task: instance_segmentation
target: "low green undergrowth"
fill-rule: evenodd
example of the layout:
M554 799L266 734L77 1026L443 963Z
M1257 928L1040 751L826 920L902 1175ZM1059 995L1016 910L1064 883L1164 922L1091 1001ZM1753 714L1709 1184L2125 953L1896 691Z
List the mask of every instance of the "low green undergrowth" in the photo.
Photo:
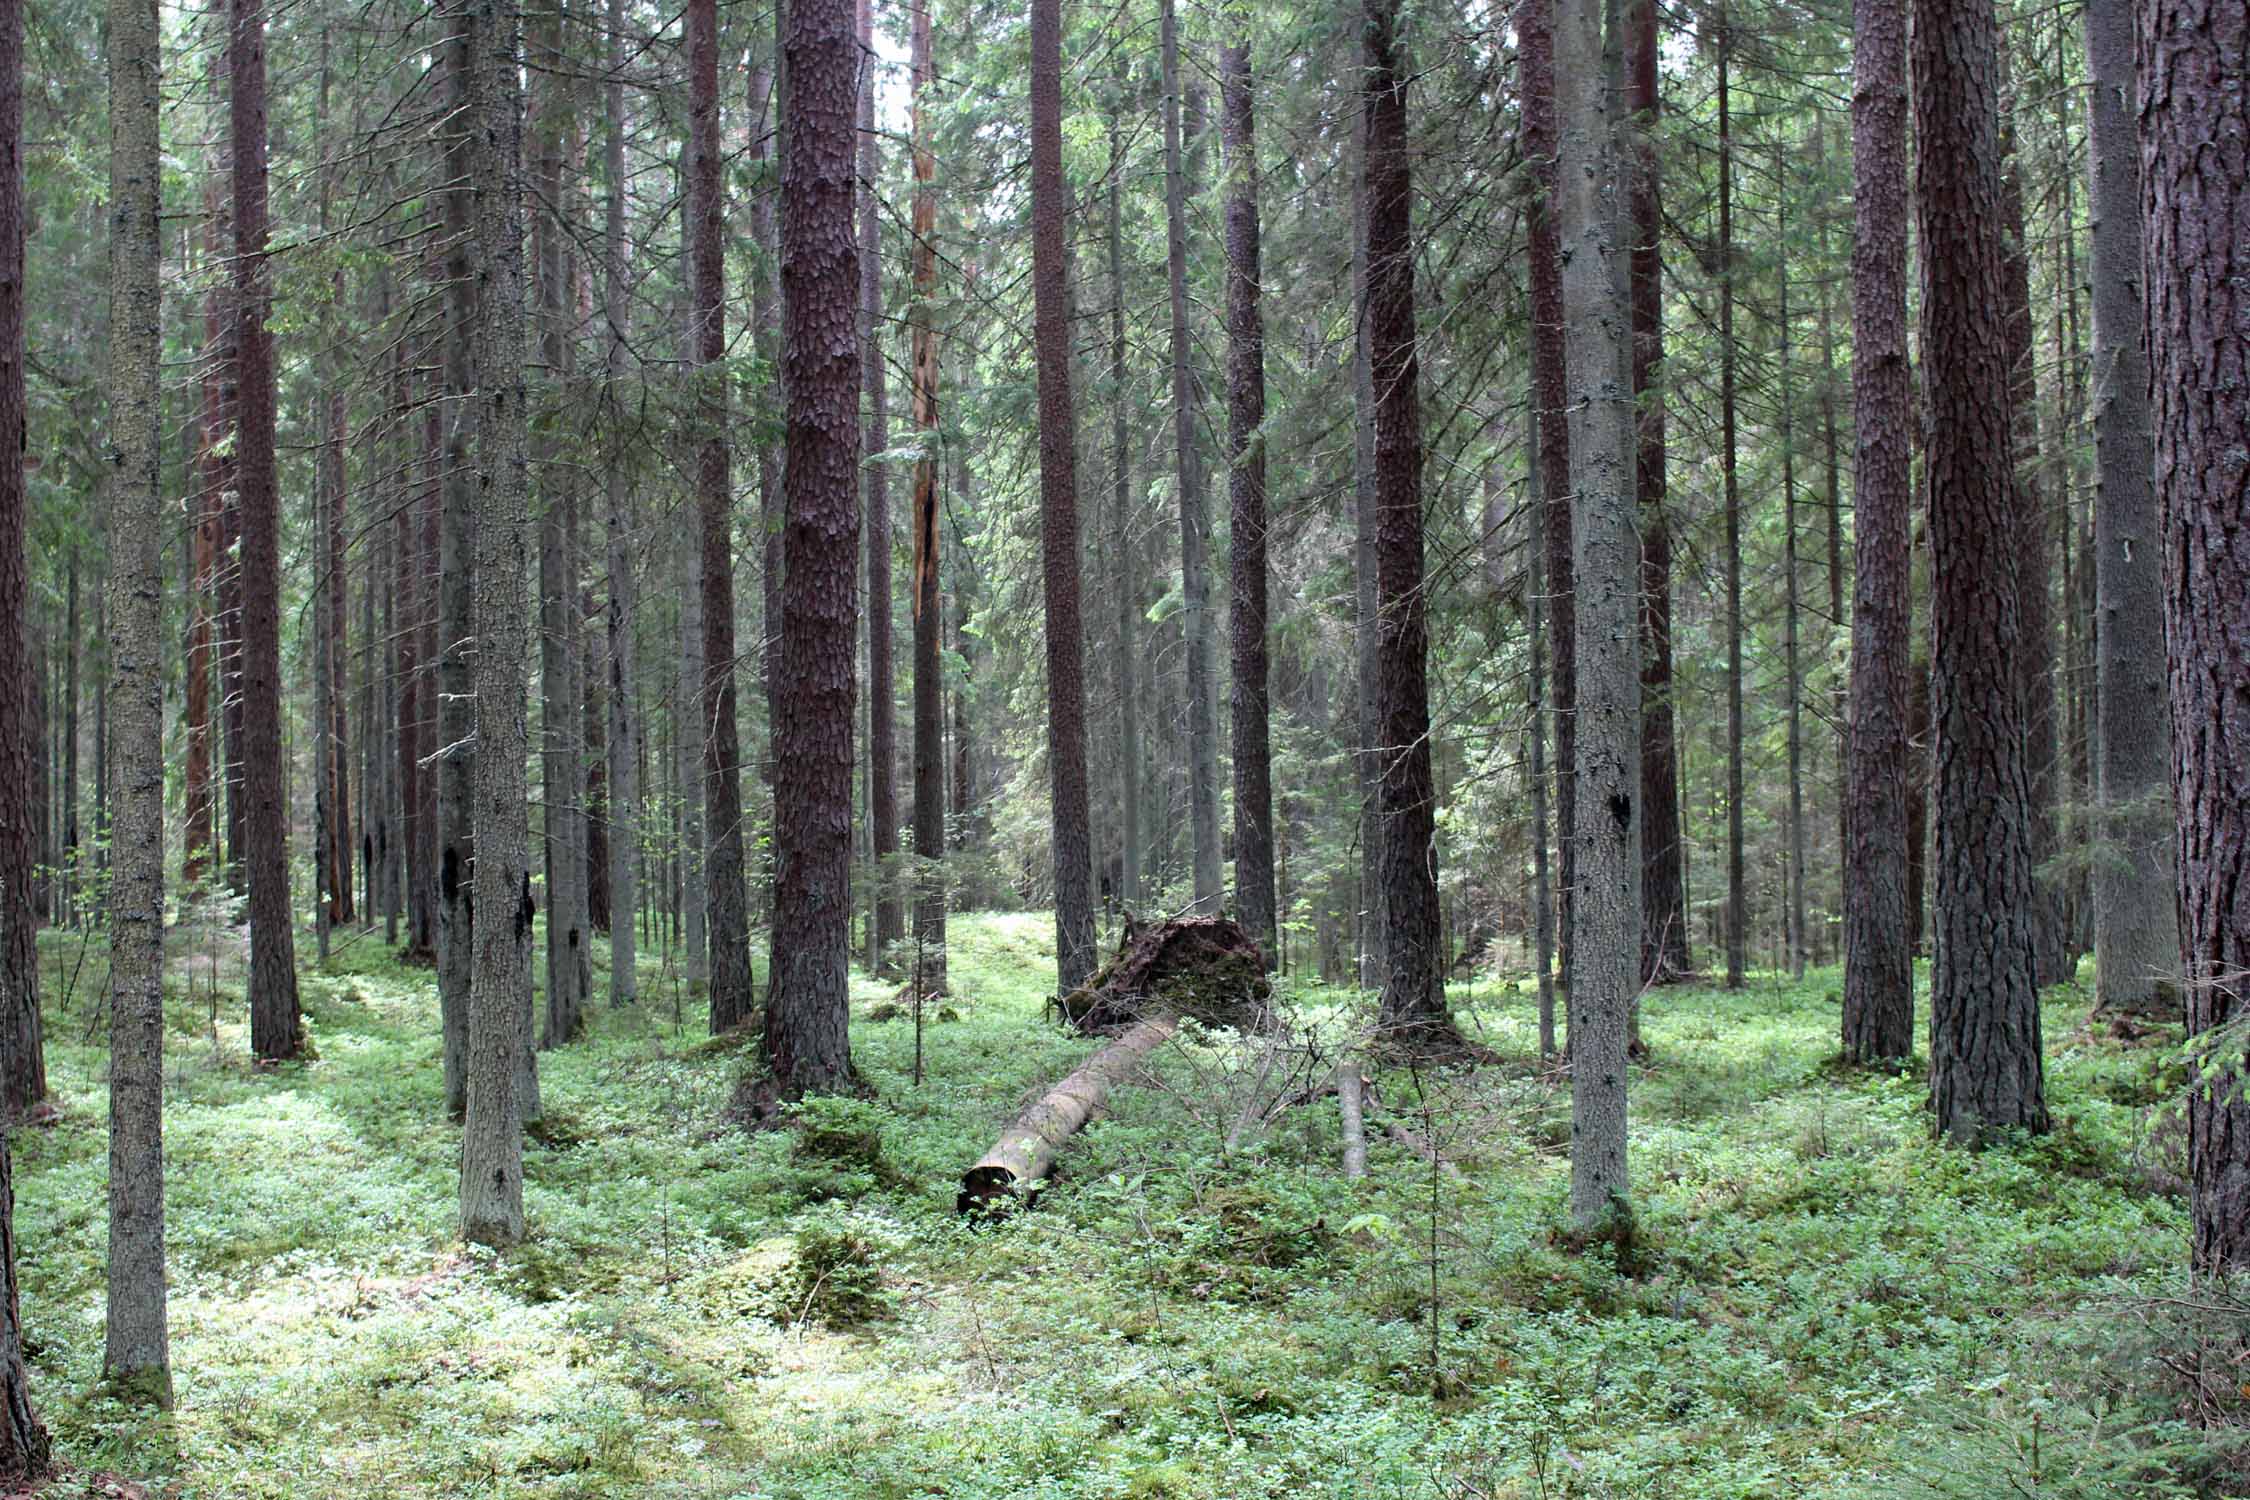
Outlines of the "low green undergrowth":
M18 1226L35 1397L70 1462L169 1483L182 1495L962 1497L2159 1495L2250 1493L2213 1439L2250 1401L2215 1373L2242 1351L2207 1290L2181 1288L2186 1230L2162 1114L2184 1075L2164 1044L2128 1047L2081 1031L2086 995L2065 985L2048 997L2051 1135L1967 1155L1928 1140L1918 1072L1883 1078L1834 1069L1836 976L1652 993L1645 1010L1650 1062L1634 1076L1631 1240L1576 1247L1566 1232L1568 1082L1537 1065L1531 997L1490 980L1456 989L1455 1006L1501 1060L1471 1073L1384 1073L1377 1130L1366 1180L1343 1180L1335 1103L1317 1088L1356 1015L1352 996L1283 985L1284 1004L1325 1059L1197 1031L1070 1146L1039 1211L981 1228L952 1212L957 1179L1014 1111L1093 1048L1042 1019L1052 980L1048 916L956 917L949 1007L925 1014L926 1082L913 1085L914 1026L888 984L855 980L854 1050L873 1097L807 1102L779 1130L744 1136L721 1122L745 1049L711 1046L669 971L652 959L637 1009L596 1008L587 1041L541 1058L548 1117L526 1154L531 1243L498 1257L460 1245L453 1227L457 1135L441 1110L432 979L361 939L303 982L317 1061L262 1072L248 1066L237 934L175 933L166 1124L177 1411L155 1421L100 1393L105 1156L100 954L50 934L49 1035L59 1123L18 1136Z

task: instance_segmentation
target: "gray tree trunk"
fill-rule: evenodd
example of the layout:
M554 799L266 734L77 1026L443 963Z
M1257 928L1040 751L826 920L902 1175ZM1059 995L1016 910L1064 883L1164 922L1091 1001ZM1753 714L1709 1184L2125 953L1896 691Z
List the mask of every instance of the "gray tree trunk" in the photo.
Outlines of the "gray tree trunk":
M1211 620L1210 524L1196 439L1196 386L1192 370L1186 284L1185 169L1183 164L1178 29L1173 0L1161 0L1160 41L1164 96L1163 115L1173 413L1180 523L1188 735L1189 800L1193 845L1194 912L1216 912L1224 895L1219 811L1215 673Z
M1112 298L1110 314L1111 349L1113 482L1111 524L1116 572L1111 584L1115 592L1120 736L1121 878L1118 900L1128 912L1141 904L1143 851L1139 672L1142 665L1136 648L1137 622L1142 613L1139 572L1131 527L1131 468L1122 219L1123 180L1125 156L1120 120L1128 83L1122 56L1108 117L1107 252Z
M530 1114L524 1086L532 1039L532 908L529 883L526 694L529 602L526 581L529 490L526 445L521 85L517 57L518 14L510 0L471 0L454 24L464 28L472 59L466 121L472 141L469 182L476 199L474 257L480 296L475 328L476 522L474 892L482 917L476 930L460 1187L461 1232L472 1242L505 1247L523 1238L523 1127Z
M1562 0L1556 12L1555 65L1560 135L1556 224L1562 252L1572 474L1577 687L1575 838L1577 850L1570 1019L1573 1132L1571 1210L1577 1224L1590 1228L1627 1197L1626 1125L1627 1033L1639 967L1639 543L1635 528L1634 411L1627 371L1630 327L1622 286L1625 173L1604 81L1602 0Z
M2093 419L2099 484L2094 516L2098 720L2096 800L2100 821L2092 871L2097 969L2096 1008L2148 1015L2179 1015L2179 942L2166 668L2161 523L2153 485L2148 388L2141 291L2141 177L2135 128L2134 7L2131 0L2089 0L2085 12L2088 70L2092 288L2094 335Z
M607 756L610 830L611 942L610 1004L628 1006L637 1002L636 918L639 905L638 873L641 844L640 719L636 694L636 594L632 545L634 497L619 454L605 466L608 672ZM623 389L629 370L627 337L630 313L625 270L628 251L625 209L624 0L608 0L604 164L606 182L602 301L607 325L605 363L607 423L614 442L624 423Z
M160 29L157 0L111 0L108 43L111 101L110 430L108 623L113 692L114 776L109 904L111 1023L107 1300L104 1374L121 1392L168 1408L172 1398L167 1323L162 1122L163 1068L163 646L161 545L167 517L160 482ZM18 228L1 228L10 292L20 290ZM16 380L16 332L0 331L0 355ZM18 180L13 160L0 165L10 187ZM20 316L20 304L0 309L0 322ZM17 133L11 122L0 130L11 151ZM12 1257L7 1302L14 1307Z

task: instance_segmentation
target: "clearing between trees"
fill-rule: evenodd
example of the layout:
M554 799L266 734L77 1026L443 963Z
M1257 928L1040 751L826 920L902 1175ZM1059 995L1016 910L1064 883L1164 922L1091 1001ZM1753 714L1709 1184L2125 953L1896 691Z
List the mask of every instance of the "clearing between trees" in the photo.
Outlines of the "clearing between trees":
M171 934L167 1132L176 1413L159 1422L98 1397L104 1255L103 954L59 933L44 940L56 1125L19 1132L17 1233L41 1413L70 1461L200 1497L339 1495L1147 1497L1637 1495L2162 1494L2196 1462L2164 1402L2237 1396L2167 1384L2156 1361L2184 1331L2158 1316L2189 1228L2157 1108L2181 1083L2170 1046L2087 1035L2076 983L2045 993L2052 1135L1971 1154L1930 1142L1920 1065L1893 1079L1834 1072L1837 974L1651 993L1643 1022L1652 1063L1633 1072L1635 1236L1621 1247L1567 1248L1569 1083L1538 1066L1533 996L1487 978L1449 990L1462 1026L1501 1060L1467 1073L1378 1072L1367 1177L1344 1179L1332 1077L1354 997L1276 981L1287 1044L1184 1023L1063 1147L1037 1208L988 1224L955 1213L959 1176L1017 1111L1104 1043L1043 1018L1053 974L1051 914L956 916L949 1000L926 1015L927 1081L912 1085L913 1020L871 1018L896 988L854 974L853 1056L874 1097L810 1101L787 1129L745 1134L720 1122L747 1055L657 963L643 966L638 1007L591 1006L589 1043L541 1055L545 1118L526 1157L529 1242L498 1256L457 1239L458 1128L445 1122L431 977L360 941L301 979L315 1061L251 1066L239 935ZM1436 1148L1436 1163L1383 1136L1387 1123Z

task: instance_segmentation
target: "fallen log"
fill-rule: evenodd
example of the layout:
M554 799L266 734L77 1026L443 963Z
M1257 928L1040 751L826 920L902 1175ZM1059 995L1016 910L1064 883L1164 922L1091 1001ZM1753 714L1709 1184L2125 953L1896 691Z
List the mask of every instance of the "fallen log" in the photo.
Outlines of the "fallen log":
M1112 1089L1129 1077L1140 1062L1177 1031L1177 1018L1141 1020L1110 1042L1020 1115L983 1157L963 1175L957 1202L958 1212L997 1215L1026 1204L1045 1182L1061 1144L1099 1113Z

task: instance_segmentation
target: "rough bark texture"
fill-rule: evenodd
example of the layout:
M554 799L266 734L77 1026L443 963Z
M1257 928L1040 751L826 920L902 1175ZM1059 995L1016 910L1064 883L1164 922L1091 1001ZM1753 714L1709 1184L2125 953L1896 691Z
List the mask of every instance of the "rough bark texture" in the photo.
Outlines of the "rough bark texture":
M1854 428L1854 565L1843 909L1846 950L1842 1019L1842 1054L1856 1064L1877 1065L1901 1061L1913 1053L1913 946L1908 894L1908 690L1912 648L1910 633L1913 400L1906 334L1907 217L1907 0L1854 0L1852 321Z
M1655 0L1632 0L1628 14L1629 104L1636 126L1632 167L1630 293L1633 333L1632 377L1637 416L1636 501L1641 523L1641 622L1642 982L1663 983L1691 972L1678 793L1679 774L1672 692L1671 548L1667 504L1661 229L1661 158L1655 141L1661 104L1658 80L1659 38Z
M1222 895L1222 859L1218 788L1215 666L1210 595L1210 521L1196 438L1197 416L1196 385L1192 367L1187 295L1185 205L1188 190L1183 162L1178 28L1173 0L1161 0L1160 20L1170 333L1175 464L1180 518L1190 814L1193 845L1193 911L1216 912Z
M251 956L249 982L252 1051L262 1061L297 1057L304 1041L294 961L294 933L289 894L280 717L278 496L275 456L275 387L270 330L271 287L267 267L267 152L265 30L262 0L230 0L230 113L235 225L234 277L238 373L237 471L241 512L243 791Z
M218 850L213 758L212 678L217 665L219 640L216 597L221 566L222 500L227 463L220 441L227 422L227 378L218 351L225 322L221 310L221 282L213 277L204 302L201 392L192 523L191 617L186 654L185 723L187 739L184 774L183 884L194 889L206 879ZM208 258L223 254L217 238L216 175L206 177L201 249Z
M1523 101L1520 148L1531 165L1536 198L1527 217L1532 357L1544 525L1545 572L1551 654L1556 829L1558 833L1558 940L1561 982L1567 991L1573 973L1573 900L1576 887L1576 641L1570 450L1561 258L1555 218L1557 127L1553 0L1519 0L1516 18Z
M1235 815L1235 910L1272 965L1278 957L1268 690L1264 332L1260 310L1260 223L1250 55L1246 36L1221 49L1222 129L1227 157L1226 227L1231 534L1232 747Z
M774 5L770 48L750 70L750 91L754 117L749 158L756 185L750 207L752 238L759 253L753 268L750 299L754 350L778 387L766 399L777 406L781 400L778 186L774 144L778 137L779 64L786 7ZM773 776L773 727L777 721L775 669L782 611L784 517L779 446L770 437L756 444L761 603L760 685L766 708L767 740L762 772L770 792ZM772 895L770 860L765 871L766 902L770 914Z
M2098 485L2094 514L2097 678L2097 804L2100 821L2092 868L2098 1009L2143 1015L2178 1014L2179 943L2164 625L2164 556L2152 469L2148 375L2142 313L2140 164L2136 134L2133 0L2089 0L2084 16L2088 65L2092 304L2094 331L2092 399Z
M784 1098L836 1090L856 1082L849 1050L847 973L852 904L850 868L860 432L859 267L853 218L859 57L852 0L794 0L786 21L782 205L783 351L787 397L786 550L781 650L776 673L776 901L771 995L766 1014L765 1051L773 1088Z
M732 502L728 435L729 401L725 378L723 221L725 198L717 97L717 25L715 0L693 0L688 9L690 55L689 223L693 310L692 359L700 372L698 418L701 433L696 472L701 562L703 676L701 710L704 751L711 1028L715 1034L745 1026L756 1008L748 929L747 878L741 789L732 557Z
M1075 988L1095 966L1086 752L1074 414L1066 268L1066 193L1061 154L1061 0L1032 0L1030 16L1033 271L1039 412L1046 656L1049 695L1048 736L1056 900L1058 993Z
M160 27L157 0L111 0L108 43L112 133L110 163L109 545L108 618L114 743L109 897L110 1003L108 1242L104 1375L125 1393L168 1407L172 1394L167 1333L162 1141L164 884L162 687L164 659L161 550L167 520L160 482ZM0 245L0 450L13 430L5 416L21 329L12 289L19 287L20 223L8 214L16 182L15 121L0 120ZM0 1341L0 1386L10 1393L0 1425L0 1474L10 1473L7 1449L22 1450L14 1414L21 1383L20 1344L12 1328ZM14 1323L13 1246L7 1255L9 1322ZM14 63L0 57L0 91L17 75ZM0 24L0 44L13 40L14 18ZM0 486L17 466L0 463Z
M612 459L605 475L606 520L608 709L606 731L608 770L610 887L612 898L610 1004L621 1007L637 1002L637 922L641 816L639 714L636 692L636 582L631 545L636 518L623 463ZM629 371L628 335L630 310L625 271L627 252L624 167L624 0L609 0L605 96L605 208L603 299L606 324L607 415L613 431L623 422L624 385Z
M1628 371L1630 320L1623 293L1626 172L1602 88L1601 0L1568 0L1559 10L1554 39L1561 127L1556 203L1569 348L1575 599L1578 670L1577 798L1573 840L1578 846L1570 1020L1572 1091L1572 1217L1583 1228L1596 1224L1627 1198L1626 1127L1627 1043L1640 944L1638 588L1639 545L1634 526L1633 410Z
M2189 1102L2189 1153L2194 1199L2194 1263L2209 1272L2250 1270L2250 1099L2241 1019L2250 1008L2250 675L2250 406L2243 398L2250 376L2250 25L2250 12L2230 0L2149 0L2141 7L2137 49L2145 325L2150 348L2154 469L2163 518L2179 891L2189 1034L2200 1037L2234 1026L2208 1043L2215 1072Z
M24 241L22 141L23 12L11 6L0 27L0 169L6 180L0 184L0 1129L26 1115L47 1096L39 992L33 883L41 800L34 792L40 735L33 699L35 669L26 632L30 600L27 532ZM20 1351L14 1363L0 1371L0 1382L14 1372L13 1390L20 1392ZM13 1258L6 1263L12 1292Z
M1141 615L1140 576L1131 517L1131 449L1122 221L1123 183L1126 157L1120 119L1128 84L1122 57L1108 112L1107 232L1106 243L1111 299L1109 318L1113 477L1110 520L1114 569L1111 581L1116 615L1116 691L1119 708L1120 887L1116 901L1128 911L1143 900L1142 747L1140 677L1143 666L1136 644Z
M570 356L568 335L570 266L560 214L564 201L564 112L568 107L558 11L541 10L531 31L530 58L541 85L530 123L532 198L540 207L532 231L542 404L557 413L540 424L538 495L541 828L546 891L545 1004L539 1044L550 1049L574 1040L582 1028L591 980L585 850L582 675L574 659L577 594L570 524L576 476L561 462L559 405Z
M896 726L890 506L887 466L872 462L865 468L868 686L868 788L874 893L871 970L887 964L892 947L904 936L896 874L899 822L896 776ZM860 30L867 53L862 69L861 107L860 278L863 376L867 424L864 447L870 460L888 450L887 394L882 339L884 313L878 185L882 166L875 114L876 95L872 43L872 6L861 0Z
M943 629L940 559L941 508L938 487L939 367L931 304L936 294L935 170L923 100L936 81L928 0L916 0L911 9L913 236L911 259L913 291L909 312L912 368L912 414L921 449L914 468L912 600L913 639L913 832L917 871L915 891L916 969L913 979L922 995L946 990L947 893L942 862L945 852L945 753L940 645Z
M25 1370L23 1333L18 1288L16 1244L13 1221L12 1156L8 1131L0 1131L0 1483L27 1484L43 1479L50 1469L51 1449L48 1435L32 1409ZM0 83L0 93L20 93L20 89ZM20 130L7 134L20 137Z
M479 301L471 174L475 169L472 125L476 60L470 31L474 0L466 0L437 19L446 40L450 101L459 122L446 138L447 177L459 186L445 196L448 300L443 382L450 408L443 436L437 614L436 706L420 712L438 723L434 788L431 854L415 876L430 888L439 986L447 1108L457 1118L465 1110L474 928L472 773L471 739L477 728L469 663L476 627L473 612L478 483L472 446L476 422L475 343Z
M521 90L518 53L519 16L510 0L471 0L460 18L472 54L467 125L471 141L469 181L476 200L474 259L479 296L475 330L476 535L475 624L474 899L484 918L475 927L460 1190L462 1237L492 1246L510 1246L523 1238L523 1126L531 1116L525 1074L532 1043L532 906L529 880L526 685L530 605L526 583L529 490L526 431Z
M1379 706L1384 912L1384 980L1378 1024L1386 1046L1424 1055L1456 1051L1463 1045L1445 1004L1435 849L1436 800L1430 739L1427 610L1423 584L1422 448L1414 296L1406 65L1399 54L1398 0L1369 0L1365 11L1364 104L1367 113L1366 170L1369 357L1374 384Z
M1912 42L1922 279L1922 347L1927 377L1929 506L1933 580L1932 711L1936 744L1936 947L1932 986L1932 1102L1938 1130L1958 1141L1975 1144L1995 1129L2047 1127L2034 947L2029 777L2024 733L2015 560L2023 520L2012 468L2013 416L2005 309L2002 168L1997 126L1998 38L1992 0L1916 0Z
M1543 1062L1557 1053L1554 965L1555 921L1553 881L1549 853L1552 826L1548 794L1548 729L1546 659L1549 609L1544 566L1544 499L1539 442L1535 436L1527 446L1527 492L1540 507L1526 547L1529 627L1527 688L1530 725L1528 760L1533 861L1533 943L1538 1002L1539 1051Z

